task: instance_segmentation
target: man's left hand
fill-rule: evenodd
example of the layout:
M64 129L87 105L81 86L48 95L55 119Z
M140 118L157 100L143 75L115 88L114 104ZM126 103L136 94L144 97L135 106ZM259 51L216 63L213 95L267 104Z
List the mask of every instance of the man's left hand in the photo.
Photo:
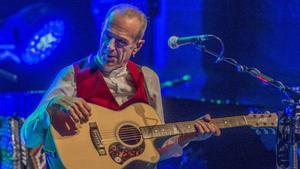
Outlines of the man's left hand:
M218 126L217 126L211 121L211 117L208 113L197 120L194 126L196 130L196 133L185 134L178 137L178 144L182 146L184 146L190 142L193 141L199 141L203 140L208 139L211 135L220 136L221 132Z

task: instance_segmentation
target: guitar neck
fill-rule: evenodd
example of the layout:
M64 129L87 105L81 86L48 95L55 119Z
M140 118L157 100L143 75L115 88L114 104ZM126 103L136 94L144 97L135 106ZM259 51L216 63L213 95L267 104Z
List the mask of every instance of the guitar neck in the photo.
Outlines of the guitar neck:
M142 133L144 138L156 138L160 137L177 135L196 132L196 130L194 126L195 122L196 121L188 121L184 122L179 122L160 125L150 126L141 127L140 129ZM222 118L218 118L212 119L212 122L220 128L228 128L244 126L256 126L254 125L265 121L265 117L260 117L253 119L254 118L249 119L249 116L245 116L241 115L241 116L226 117ZM274 124L271 125L275 125L275 121Z

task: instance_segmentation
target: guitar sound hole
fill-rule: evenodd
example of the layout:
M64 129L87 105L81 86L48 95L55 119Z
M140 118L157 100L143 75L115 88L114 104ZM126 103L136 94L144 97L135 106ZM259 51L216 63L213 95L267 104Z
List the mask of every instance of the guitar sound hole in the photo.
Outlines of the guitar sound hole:
M134 126L130 125L125 125L121 127L119 131L119 136L121 140L122 141L126 144L130 145L134 145L140 142L141 138L141 134L139 130Z

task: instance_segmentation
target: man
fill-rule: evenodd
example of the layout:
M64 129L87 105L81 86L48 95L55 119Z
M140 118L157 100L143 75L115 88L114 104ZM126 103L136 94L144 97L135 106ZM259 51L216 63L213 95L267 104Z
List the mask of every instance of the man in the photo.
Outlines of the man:
M64 168L57 155L55 155L56 151L49 128L51 121L51 117L58 113L65 113L70 116L74 123L79 122L84 123L88 121L91 114L91 107L86 103L92 103L114 110L120 110L133 103L142 102L150 104L156 111L163 122L164 122L159 84L159 80L156 74L148 68L143 67L141 68L129 60L135 56L144 44L143 36L147 25L146 16L136 7L126 4L121 4L111 8L106 17L102 30L99 49L96 55L90 56L63 69L59 74L43 98L35 112L28 117L22 127L21 132L22 139L25 145L29 147L36 147L41 144L45 144L43 149L46 154L48 167L53 168ZM200 119L195 126L197 133L171 137L158 150L161 156L161 160L181 155L183 147L193 140L202 140L208 138L211 134L220 135L220 129L211 123L209 115L206 115L201 122Z

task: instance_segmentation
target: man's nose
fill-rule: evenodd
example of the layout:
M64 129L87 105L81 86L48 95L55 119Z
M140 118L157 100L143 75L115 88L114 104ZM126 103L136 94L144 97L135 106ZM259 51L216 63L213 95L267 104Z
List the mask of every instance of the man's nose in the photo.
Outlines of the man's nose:
M114 50L115 48L115 40L116 39L112 38L108 41L107 47L111 50Z

